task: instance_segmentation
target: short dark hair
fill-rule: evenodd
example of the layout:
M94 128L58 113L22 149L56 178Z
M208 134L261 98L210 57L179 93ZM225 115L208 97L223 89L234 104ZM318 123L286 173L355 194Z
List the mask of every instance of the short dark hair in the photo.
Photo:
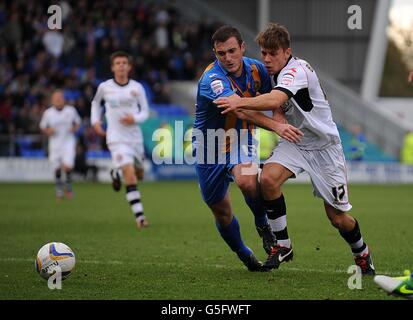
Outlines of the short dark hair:
M51 100L53 95L57 93L61 93L63 97L64 100L66 100L64 93L64 89L60 88L61 87L57 87L55 88L50 92L46 95L46 97L50 102Z
M223 25L225 26L222 26L216 30L212 37L212 46L214 47L216 43L224 42L228 40L229 38L234 37L235 37L240 47L243 42L243 40L241 34L237 28L227 25Z
M110 57L110 62L112 66L113 64L115 59L119 57L124 57L128 59L128 62L131 66L132 64L132 58L127 52L123 51L117 51L113 53L112 53Z
M280 47L284 50L290 48L291 42L290 35L286 27L277 23L270 23L265 30L261 32L257 35L256 40L260 47L270 50L277 51Z
M51 98L55 93L59 93L60 92L64 97L64 90L62 88L56 87L58 88L55 88L50 92L48 97L49 97L50 100Z
M56 88L55 88L51 91L51 95L55 93L60 92L64 94L64 89L63 89L59 87Z

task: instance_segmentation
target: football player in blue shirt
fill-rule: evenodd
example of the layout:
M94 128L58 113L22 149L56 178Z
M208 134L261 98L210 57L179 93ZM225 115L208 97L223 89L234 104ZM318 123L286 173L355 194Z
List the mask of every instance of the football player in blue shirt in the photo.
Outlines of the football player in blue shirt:
M254 215L256 228L263 241L264 248L268 253L275 244L275 238L267 221L266 214L260 199L258 184L258 173L257 142L254 137L254 124L273 131L291 142L298 142L303 133L286 122L278 122L260 112L243 110L223 115L213 101L219 97L238 95L242 97L251 97L271 91L271 80L263 64L257 60L243 57L245 46L240 33L236 28L229 26L223 26L216 31L212 37L213 49L217 59L207 67L199 81L198 88L195 120L193 128L193 148L196 161L196 171L203 199L214 215L217 228L223 239L250 271L266 271L250 249L242 242L238 221L233 214L228 190L229 182L234 180L242 192L245 200Z

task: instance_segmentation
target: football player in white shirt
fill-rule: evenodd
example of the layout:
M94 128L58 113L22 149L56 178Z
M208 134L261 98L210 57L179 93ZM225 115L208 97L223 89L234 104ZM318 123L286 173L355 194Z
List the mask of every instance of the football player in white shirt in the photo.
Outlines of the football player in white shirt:
M40 122L40 127L43 133L49 137L48 145L49 159L55 173L56 191L56 196L58 200L62 199L64 194L64 188L68 199L73 197L71 172L74 166L76 142L75 132L80 128L81 120L76 110L73 106L65 105L64 94L62 90L55 90L51 96L51 102L52 106L45 111ZM62 172L65 171L66 181L63 189Z
M98 134L102 136L106 136L107 146L111 153L113 163L116 169L121 169L123 178L126 186L126 198L130 205L136 221L138 229L148 226L148 221L144 215L143 206L141 200L141 195L137 188L137 182L143 178L143 172L144 151L143 136L139 124L145 121L149 115L149 108L144 88L140 83L129 78L129 73L132 67L132 59L126 52L118 51L111 55L111 69L114 75L114 78L101 83L92 102L91 117L91 123ZM121 188L121 181L118 173L112 170L111 172L113 188L118 192ZM103 99L105 101L107 128L106 132L102 129L101 114L101 103Z
M346 164L339 134L332 117L331 109L315 72L307 62L291 56L290 36L286 28L278 24L271 23L267 28L257 36L257 41L260 46L262 59L269 73L274 76L275 86L271 92L252 98L241 98L235 95L216 100L217 105L225 109L223 113L239 108L254 110L283 110L288 123L301 130L305 134L297 144L293 144L283 138L265 163L260 179L261 189L269 220L277 239L277 244L269 255L265 264L268 268L278 268L281 262L291 260L293 255L291 243L287 232L286 215L286 207L281 187L287 179L305 171L309 174L313 185L314 195L323 199L326 213L332 225L338 229L340 234L350 246L356 264L361 268L362 274L374 275L375 271L368 246L363 240L358 223L348 212L352 207L348 199Z

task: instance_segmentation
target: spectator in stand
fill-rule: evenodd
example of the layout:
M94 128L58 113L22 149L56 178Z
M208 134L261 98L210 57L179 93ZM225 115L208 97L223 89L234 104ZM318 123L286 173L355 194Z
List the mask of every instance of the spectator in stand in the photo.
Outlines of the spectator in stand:
M153 61L149 68L160 72L164 71L168 72L168 62L177 50L184 50L183 53L197 61L201 61L202 52L197 52L199 47L209 50L208 48L211 29L206 22L196 23L189 23L182 18L179 13L172 5L155 3L138 5L134 2L123 4L110 4L108 0L97 3L83 2L73 4L73 9L67 2L62 1L64 23L68 19L74 22L60 31L45 30L44 22L47 17L46 10L41 10L30 3L26 6L19 2L5 5L5 11L14 13L7 16L4 26L0 25L9 34L13 34L13 41L7 41L7 51L14 51L15 55L24 51L23 64L27 64L28 57L35 56L39 53L46 53L46 62L50 61L50 56L58 57L60 67L72 67L79 66L86 67L92 65L94 69L100 70L108 62L98 58L107 56L104 51L112 52L114 47L123 45L126 39L135 39L128 44L136 55L141 55L145 61L151 58L151 49L157 46L164 50L167 46L166 61L160 66L156 66L159 61ZM157 31L157 26L161 26L163 35L157 45L153 40ZM50 46L48 41L42 42L49 37L53 40L58 40L58 46ZM149 43L149 49L142 53L139 47L145 43ZM193 74L185 75L185 79L194 79ZM102 77L109 74L111 70L106 70ZM18 46L23 47L22 51L16 51ZM187 45L194 43L195 38L197 46ZM110 10L106 10L108 3ZM42 67L43 73L47 69Z
M48 30L46 22L49 16L47 12L48 2L38 3L34 1L0 1L0 132L6 134L41 134L38 127L39 116L49 104L46 98L55 88L64 87L66 100L75 107L82 118L83 122L89 123L90 109L84 107L86 101L90 101L100 82L111 75L108 58L115 49L122 49L133 53L133 65L130 76L142 82L148 92L148 97L154 97L152 103L171 103L169 80L195 80L214 57L210 49L210 39L218 24L207 21L195 22L183 17L173 4L163 1L152 1L144 3L140 1L113 2L109 0L95 1L62 1L56 2L62 9L62 30ZM97 145L105 145L101 140L85 136L88 147L97 148ZM87 129L82 134L87 135Z
M365 150L367 142L367 138L362 131L361 125L355 124L352 129L352 139L350 143L349 158L349 160L354 161L362 161L364 158L365 154Z

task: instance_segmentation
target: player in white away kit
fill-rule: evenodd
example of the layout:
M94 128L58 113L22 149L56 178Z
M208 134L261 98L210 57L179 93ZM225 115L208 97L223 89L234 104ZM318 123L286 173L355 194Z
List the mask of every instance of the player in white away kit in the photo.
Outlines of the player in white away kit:
M286 215L286 207L281 187L288 178L293 177L304 171L308 173L311 179L314 191L314 195L323 199L326 213L333 226L339 230L340 234L350 246L356 263L360 267L363 274L373 275L375 271L371 258L369 248L363 240L358 223L348 212L352 207L348 199L346 164L338 130L332 118L331 109L315 72L307 62L291 56L290 36L286 28L277 24L272 23L256 37L260 46L262 59L269 73L274 76L275 86L271 92L252 98L241 98L234 95L230 97L222 98L215 101L220 107L225 108L224 113L240 108L255 110L277 110L282 109L288 122L302 131L304 135L299 142L295 144L282 139L265 163L260 179L261 189L269 221L277 239L277 244L269 255L265 264L268 268L278 268L281 262L291 260L293 255L291 243L287 232Z
M73 198L71 173L74 166L76 142L75 132L80 128L81 120L75 108L72 106L65 105L64 95L62 90L55 90L51 96L51 102L52 106L45 111L40 122L40 127L43 133L49 137L48 151L49 153L49 160L55 173L56 191L56 198L59 200L63 198L65 188L67 198ZM65 184L63 187L62 174L63 170L66 177Z
M129 78L129 73L132 67L131 57L125 52L118 51L111 55L111 68L114 75L114 78L101 83L92 102L91 117L91 122L97 133L102 136L106 136L107 145L111 153L113 163L116 169L121 169L126 188L126 197L134 214L138 228L140 228L148 226L148 222L144 215L140 192L137 190L137 181L143 178L143 172L144 151L143 136L139 124L145 121L149 115L149 108L145 92L143 87L140 83ZM111 170L113 188L118 192L121 188L121 181L118 172ZM107 133L102 129L101 120L101 103L103 99L105 101L107 128Z

